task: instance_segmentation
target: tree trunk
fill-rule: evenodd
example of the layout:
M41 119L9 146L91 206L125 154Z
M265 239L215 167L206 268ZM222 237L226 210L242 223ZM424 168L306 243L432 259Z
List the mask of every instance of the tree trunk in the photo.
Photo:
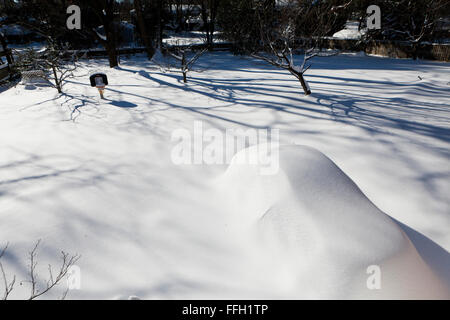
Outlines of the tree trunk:
M202 2L201 0L201 15L203 22L203 30L206 34L206 42L208 49L210 45L209 29L208 22L208 11L207 13L208 8L208 4L207 0L203 0Z
M108 55L110 67L111 68L118 66L118 57L116 45L117 45L116 38L116 27L113 20L113 16L111 16L108 20L108 25L107 29L105 26L105 33L107 38L106 41L106 48Z
M181 62L182 66L183 78L183 82L186 83L187 83L187 65L186 67L187 62L185 53L183 50L182 55L182 60Z
M146 48L148 59L152 58L155 52L155 50L152 44L152 42L149 36L143 15L141 0L134 0L134 7L136 12L137 20L140 32L140 34Z
M218 9L219 5L219 0L210 0L210 19L208 27L209 37L210 37L208 45L209 46L209 50L213 50L214 39L214 35L216 19Z
M417 60L418 56L418 45L419 44L415 43L412 45L413 59L413 60Z
M99 12L99 16L101 17L103 24L106 37L106 41L102 39L97 35L97 37L102 40L100 42L104 44L108 54L109 64L111 68L118 66L118 58L116 46L117 45L116 36L117 32L119 31L115 24L114 19L114 5L115 1L112 0L108 0L104 9Z
M176 21L177 25L176 32L182 31L184 27L183 14L182 7L183 1L178 0L176 3Z
M159 49L160 48L162 48L162 44L163 32L164 27L162 13L163 15L163 5L162 0L157 0L157 12L158 30L158 36L157 41Z
M58 78L57 72L55 67L56 66L52 65L52 69L54 76L55 80L55 84L56 88L58 91L58 93L62 93L62 90L60 82Z
M108 38L108 43L106 47L106 48L108 55L110 69L111 68L118 66L118 60L117 51L115 45L110 44Z
M299 75L298 73L298 78L301 84L304 91L305 95L309 95L311 94L311 90L310 90L309 86L303 76L304 75L300 73Z

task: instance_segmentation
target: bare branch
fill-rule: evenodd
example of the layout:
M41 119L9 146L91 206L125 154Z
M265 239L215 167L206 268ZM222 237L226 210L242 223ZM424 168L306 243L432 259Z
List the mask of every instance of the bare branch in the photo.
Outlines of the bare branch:
M49 274L49 279L47 280L45 288L41 290L37 289L37 279L34 273L35 268L37 263L34 263L37 248L40 242L40 239L30 254L30 263L31 267L30 272L31 286L32 286L30 295L29 300L35 299L43 295L49 291L59 283L66 275L70 267L73 266L80 257L79 255L70 256L62 250L61 254L62 258L62 263L60 267L59 271L55 278L53 276L52 266L50 265L48 266ZM64 296L65 297L67 293L65 293Z
M3 295L2 300L7 300L8 297L12 290L13 290L16 279L16 278L14 275L13 278L10 282L8 282L4 268L1 262L1 259L4 255L8 247L9 243L7 243L4 248L0 251L0 269L2 276L4 284L4 291Z
M62 258L62 263L55 277L51 265L48 265L49 278L45 283L45 287L41 289L38 288L38 283L39 281L36 273L37 261L36 262L38 248L42 240L38 240L29 255L29 280L23 281L30 283L30 295L27 299L31 300L35 299L45 294L61 282L61 281L67 274L70 268L79 260L80 256L78 255L69 255L63 251L61 252ZM5 270L1 261L8 247L8 243L4 248L0 250L0 271L4 286L3 295L0 300L7 300L11 292L13 291L16 280L16 276L14 275L11 281L8 281ZM63 300L67 295L68 289L61 295Z

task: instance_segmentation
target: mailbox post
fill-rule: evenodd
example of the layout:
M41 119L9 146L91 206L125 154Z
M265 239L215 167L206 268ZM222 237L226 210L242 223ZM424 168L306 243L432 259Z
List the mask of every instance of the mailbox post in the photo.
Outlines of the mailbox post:
M92 87L96 87L98 90L101 98L103 99L104 97L104 91L106 87L108 84L108 79L105 73L95 73L90 76L90 83Z

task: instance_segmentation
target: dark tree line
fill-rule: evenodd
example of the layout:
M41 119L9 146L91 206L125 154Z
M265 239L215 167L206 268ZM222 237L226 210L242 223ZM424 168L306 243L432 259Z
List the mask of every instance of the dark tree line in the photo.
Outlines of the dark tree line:
M208 46L212 47L218 9L220 0L179 1L181 0L125 0L121 1L113 0L38 0L20 0L16 1L8 0L0 0L1 15L7 17L3 23L17 23L37 33L44 38L51 38L55 44L62 44L68 43L75 49L87 48L91 47L96 43L100 43L108 53L110 67L118 66L117 48L121 41L120 37L121 21L127 21L133 23L136 27L136 37L145 46L149 58L151 58L157 48L162 46L162 41L166 26L174 25L177 31L181 31L187 27L187 19L191 17L194 7L198 8L199 15L204 21L202 28L205 33ZM73 3L81 8L82 24L81 30L67 30L66 25L67 14L65 9Z
M447 0L414 0L416 1L404 0L391 1L383 0L354 0L351 7L353 16L359 18L365 18L366 14L366 8L370 5L378 5L381 10L381 29L377 30L371 30L368 35L370 39L385 40L397 40L414 42L427 41L438 41L449 36L449 30L442 29L444 20L450 18L450 2ZM360 20L364 25L364 19Z
M381 10L381 30L369 30L364 40L397 40L413 42L428 41L438 41L450 37L449 30L442 27L446 19L450 19L450 2L446 0L399 0L395 1L387 0L285 0L281 1L269 0L224 0L219 8L218 25L223 32L225 38L232 41L238 49L251 50L261 42L261 24L263 24L266 33L276 30L286 19L290 19L295 32L293 33L296 38L313 38L331 36L336 32L344 28L346 21L351 20L360 21L360 29L366 28L367 8L371 5L378 5Z
M296 48L297 39L309 39L313 48L322 37L330 36L343 28L347 20L359 20L361 28L365 28L366 10L369 5L378 5L381 9L381 30L369 30L363 40L381 39L388 40L402 40L417 44L424 41L433 41L449 37L448 30L442 30L442 22L450 16L448 0L321 0L131 0L0 0L2 23L16 23L21 24L41 35L45 39L51 39L53 44L63 46L68 43L73 49L88 48L99 42L108 53L110 67L118 66L117 48L121 42L121 21L128 21L136 26L136 37L146 49L148 57L152 57L157 48L162 47L165 34L170 30L177 32L189 29L192 17L196 16L203 21L201 28L205 34L205 41L209 49L213 48L215 31L219 31L220 37L232 43L236 52L251 53L262 49L267 51L267 44L276 42L278 46L285 46L287 40L290 48ZM70 30L66 29L67 7L72 4L80 5L82 15L82 30Z

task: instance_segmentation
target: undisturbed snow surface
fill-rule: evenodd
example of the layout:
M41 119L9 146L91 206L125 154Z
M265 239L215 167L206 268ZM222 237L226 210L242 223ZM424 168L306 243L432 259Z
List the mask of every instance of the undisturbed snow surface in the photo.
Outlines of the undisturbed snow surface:
M203 55L185 85L179 73L165 72L142 57L123 58L120 68L108 69L105 61L86 61L66 86L64 95L58 95L55 89L39 85L20 85L0 93L0 242L10 242L5 268L20 279L26 279L26 255L37 239L43 239L38 261L43 275L49 262L57 267L59 250L81 254L82 290L70 291L69 298L118 298L132 296L147 298L300 298L418 297L417 289L428 297L445 295L445 286L450 285L450 206L448 192L450 185L449 144L450 139L449 84L450 65L443 63L389 59L351 55L315 59L306 77L314 94L304 98L299 84L292 76L261 62L225 53ZM184 128L192 131L197 120L206 128L216 128L222 131L232 128L279 128L281 144L290 146L287 152L280 152L282 178L260 181L245 169L235 179L229 173L237 167L224 165L174 165L171 159L173 130ZM374 262L387 272L381 292L367 292L365 268ZM94 71L108 72L109 84L103 102L89 85L88 75ZM24 297L28 288L18 285L14 298ZM259 192L273 189L272 197L264 198ZM425 291L423 282L412 279L428 279ZM61 293L56 290L48 297L55 297Z
M255 146L238 153L225 173L218 182L221 193L228 198L228 210L231 216L230 225L236 225L232 221L240 221L239 229L243 234L251 225L257 228L257 241L253 247L262 246L265 251L261 256L267 259L258 261L265 274L271 273L272 281L278 282L290 297L315 298L450 298L450 292L445 273L439 273L440 264L445 263L444 255L436 256L434 261L423 259L409 240L402 228L370 202L353 182L327 157L311 147L290 145L272 148L278 154L280 168L275 175L261 174L261 166L244 160L265 151ZM369 290L366 284L368 266L377 266L382 272L382 290Z

